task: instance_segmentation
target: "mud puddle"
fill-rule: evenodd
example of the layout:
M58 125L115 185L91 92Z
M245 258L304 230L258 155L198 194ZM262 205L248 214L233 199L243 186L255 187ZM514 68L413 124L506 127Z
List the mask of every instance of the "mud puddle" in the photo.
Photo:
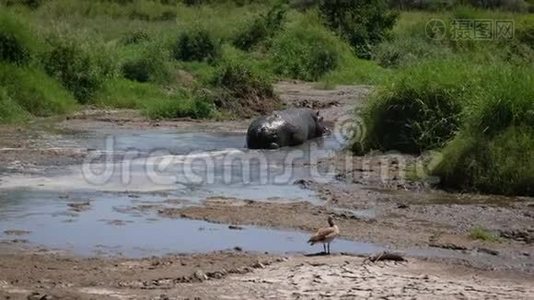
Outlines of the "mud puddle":
M42 175L6 174L0 177L0 232L18 230L30 232L18 238L18 242L68 250L80 254L121 254L129 256L139 256L172 252L204 252L239 247L247 251L296 252L312 250L305 244L309 234L296 232L271 230L247 226L242 230L232 230L226 225L211 224L203 221L158 219L156 215L152 218L128 209L136 204L165 206L165 201L173 198L194 205L212 196L254 200L281 201L305 201L315 204L323 202L313 192L293 183L298 179L320 176L331 181L333 176L320 174L311 168L316 160L332 155L343 146L332 136L318 139L297 147L281 149L277 151L250 151L244 148L245 138L243 133L211 133L183 132L165 129L138 130L130 129L115 129L98 132L59 132L47 141L46 147L86 149L89 153L83 164L43 169ZM339 240L338 250L359 253L376 249L371 245ZM1 237L6 241L14 240L5 234Z
M4 242L12 240L11 232L25 232L18 239L27 241L28 245L38 245L50 249L59 249L82 255L122 255L130 257L139 257L172 253L201 253L238 248L247 251L277 253L312 252L321 250L305 244L310 234L299 232L267 229L251 226L232 226L185 219L162 219L143 213L137 213L127 208L133 203L142 201L143 205L158 205L165 208L165 197L153 195L134 196L125 194L72 192L67 196L55 192L27 190L4 191L1 196L0 226ZM338 240L332 247L339 251L361 254L377 252L381 248L372 244L342 240Z

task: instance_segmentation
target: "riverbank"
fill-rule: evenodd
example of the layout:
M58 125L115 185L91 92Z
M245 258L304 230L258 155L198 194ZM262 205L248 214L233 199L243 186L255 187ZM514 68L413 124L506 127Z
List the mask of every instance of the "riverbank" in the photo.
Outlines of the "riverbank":
M120 152L136 144L142 155L167 143L175 158L191 146L206 153L232 145L239 150L248 121L201 122L188 120L148 121L132 111L89 111L48 127L35 125L24 129L2 129L0 159L5 170L0 182L4 203L3 220L15 219L2 225L0 253L0 295L16 299L31 296L39 300L46 295L57 298L184 299L216 299L223 294L236 299L246 295L255 298L275 297L279 298L348 297L410 297L421 295L432 297L482 298L491 296L515 299L528 298L534 293L530 286L534 270L532 259L534 255L534 199L526 197L504 197L449 193L432 189L402 176L400 160L408 164L416 160L414 156L374 153L364 157L353 157L338 148L333 155L295 162L296 178L282 185L251 185L235 188L174 185L173 190L135 191L136 185L113 185L114 192L100 192L103 187L86 184L84 193L72 189L82 187L75 171L89 154L103 150L99 133L116 137ZM320 90L309 84L285 82L276 86L281 99L289 106L309 106L319 109L331 126L365 103L369 86L341 87L334 90ZM341 240L332 245L333 256L306 257L322 248L305 245L305 236L323 226L328 215L333 215L341 229ZM409 258L407 263L383 263L363 265L364 256L387 249L398 252ZM185 253L178 255L160 255L160 249L141 251L143 258L129 258L127 254L145 240L159 243L175 239L164 246L168 253ZM96 249L83 256L60 246L46 246L47 238L64 245L93 241ZM329 181L321 182L300 176L298 170L314 169L334 168ZM244 238L261 234L270 250L252 249L255 241ZM117 250L106 243L114 239L134 241ZM200 252L179 251L209 238ZM366 243L370 250L362 250L343 240ZM284 162L273 151L274 166ZM332 137L327 137L324 148L334 142ZM227 244L217 238L229 236ZM153 183L145 182L149 188L157 188ZM43 218L31 222L28 216ZM30 223L42 225L30 229ZM214 133L204 137L198 133Z

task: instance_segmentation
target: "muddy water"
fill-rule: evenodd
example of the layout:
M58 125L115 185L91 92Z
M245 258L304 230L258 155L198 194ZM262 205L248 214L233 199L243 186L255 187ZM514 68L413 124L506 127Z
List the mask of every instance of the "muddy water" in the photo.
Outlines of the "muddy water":
M159 219L157 216L130 210L131 204L140 202L146 205L158 205L165 207L166 198L158 195L134 195L93 192L71 192L67 195L55 192L27 189L1 191L0 228L4 230L22 230L28 233L15 237L20 240L26 239L34 245L41 245L47 248L64 250L83 255L105 254L110 255L123 255L131 257L139 257L158 254L205 252L230 249L240 246L243 250L276 253L301 252L309 252L319 251L320 247L311 247L306 244L308 234L299 232L272 230L248 226L230 229L229 225L182 219ZM381 249L371 244L339 240L331 247L337 251L356 253L371 253ZM1 237L5 240L14 239L6 232L2 232Z
M310 191L293 184L296 179L313 177L317 180L331 180L333 175L308 168L314 160L330 155L342 146L332 137L326 137L301 146L273 151L249 151L244 148L244 133L192 133L163 130L113 130L115 131L65 134L57 136L48 142L49 147L89 149L90 155L83 165L44 169L41 175L7 175L0 177L0 233L9 230L24 230L32 233L18 238L36 245L69 250L79 254L104 253L138 256L171 252L201 252L226 249L238 246L246 250L278 252L312 251L306 244L307 233L279 231L248 227L243 230L230 230L228 226L181 219L171 220L147 216L127 209L137 204L165 206L166 200L179 199L191 206L210 196L234 197L238 199L308 201L319 205L320 200ZM339 240L335 246L337 251L364 253L379 249L373 245ZM13 238L3 233L2 239L8 240Z

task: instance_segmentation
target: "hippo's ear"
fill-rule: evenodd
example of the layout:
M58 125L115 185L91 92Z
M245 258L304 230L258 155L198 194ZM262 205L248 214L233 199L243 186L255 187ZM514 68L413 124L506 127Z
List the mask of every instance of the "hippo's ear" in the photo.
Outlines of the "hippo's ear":
M319 116L320 115L320 111L318 109L316 112L316 116Z
M319 122L323 122L324 120L323 116L319 116L318 119Z

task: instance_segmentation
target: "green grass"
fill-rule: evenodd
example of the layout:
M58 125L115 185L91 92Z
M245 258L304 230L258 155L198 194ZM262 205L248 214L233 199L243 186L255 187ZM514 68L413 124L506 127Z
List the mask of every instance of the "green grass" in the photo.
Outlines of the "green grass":
M492 242L499 242L500 240L498 236L490 231L482 227L477 226L472 228L469 233L469 237L473 239L478 240Z
M44 72L37 69L28 67L22 68L7 64L0 64L0 85L4 90L8 97L3 100L9 99L29 114L35 116L51 116L57 114L64 114L70 112L76 107L76 103L72 95L62 88L60 84L56 81L47 76ZM19 115L20 109L11 110Z

